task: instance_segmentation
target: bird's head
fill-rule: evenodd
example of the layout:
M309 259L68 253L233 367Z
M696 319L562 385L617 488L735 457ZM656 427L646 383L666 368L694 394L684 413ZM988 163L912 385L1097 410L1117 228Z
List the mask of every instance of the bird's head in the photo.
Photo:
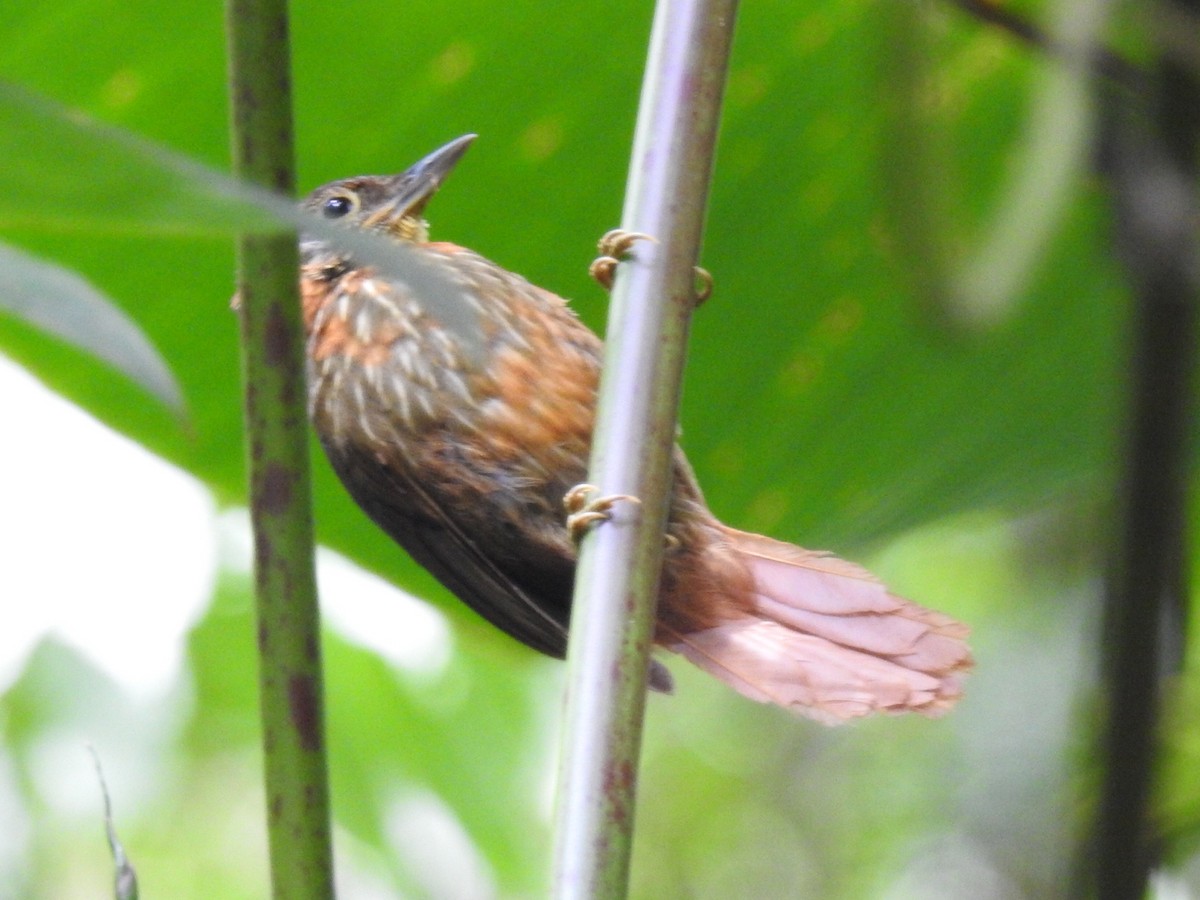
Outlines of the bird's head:
M301 204L308 212L353 228L376 231L395 239L407 241L424 241L428 239L428 226L422 215L424 208L477 135L468 134L451 141L423 158L399 175L387 176L359 176L332 182L314 190Z

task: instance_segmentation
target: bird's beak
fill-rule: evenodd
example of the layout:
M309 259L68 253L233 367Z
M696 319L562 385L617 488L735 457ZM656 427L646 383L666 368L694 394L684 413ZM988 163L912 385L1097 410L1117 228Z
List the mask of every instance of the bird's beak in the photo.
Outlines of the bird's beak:
M448 143L424 157L401 174L394 178L392 189L394 196L364 223L367 228L383 222L391 223L403 217L418 217L428 202L478 135L467 134Z

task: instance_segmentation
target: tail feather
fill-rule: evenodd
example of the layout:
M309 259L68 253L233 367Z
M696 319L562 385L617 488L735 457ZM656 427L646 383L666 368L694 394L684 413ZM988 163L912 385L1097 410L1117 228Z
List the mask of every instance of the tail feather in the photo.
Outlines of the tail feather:
M753 579L747 616L680 637L671 648L752 699L774 703L830 723L873 713L915 711L932 717L946 712L961 695L961 679L972 663L965 641L968 629L959 622L888 593L879 581L859 567L836 558L758 536L727 529L727 536Z

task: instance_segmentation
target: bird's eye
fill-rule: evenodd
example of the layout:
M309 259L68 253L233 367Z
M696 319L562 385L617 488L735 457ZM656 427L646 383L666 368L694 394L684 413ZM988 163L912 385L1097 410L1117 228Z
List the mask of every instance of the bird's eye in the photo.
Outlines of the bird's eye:
M323 203L323 213L326 218L336 219L344 216L351 212L353 205L352 199L344 195L332 196Z

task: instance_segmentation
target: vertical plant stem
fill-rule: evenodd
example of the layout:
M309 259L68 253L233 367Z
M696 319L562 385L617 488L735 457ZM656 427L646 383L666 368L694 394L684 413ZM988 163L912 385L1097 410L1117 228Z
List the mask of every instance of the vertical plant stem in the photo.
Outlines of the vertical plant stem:
M254 537L265 777L273 896L290 900L333 897L318 611L315 586L304 370L304 336L300 316L296 235L243 235L239 242L239 283L248 457ZM294 190L287 0L227 0L234 165L239 176L290 196Z
M1195 198L1200 121L1200 84L1193 69L1164 57L1151 92L1151 109L1109 108L1109 152L1115 198L1117 238L1134 290L1129 429L1125 450L1121 529L1107 592L1106 682L1108 722L1103 744L1105 767L1092 864L1094 895L1106 900L1143 897L1161 852L1161 835L1152 803L1164 680L1181 665L1187 604L1187 506L1197 344L1197 208ZM1193 16L1200 12L1200 3L1187 3Z
M581 546L568 653L568 693L556 820L553 895L558 898L613 898L626 896L648 662L669 497L679 394L689 321L695 301L695 273L737 0L658 0L641 98L622 227L656 237L636 244L629 262L619 267L612 298L590 476L602 495L631 494L642 503L618 502L612 520L594 529Z

